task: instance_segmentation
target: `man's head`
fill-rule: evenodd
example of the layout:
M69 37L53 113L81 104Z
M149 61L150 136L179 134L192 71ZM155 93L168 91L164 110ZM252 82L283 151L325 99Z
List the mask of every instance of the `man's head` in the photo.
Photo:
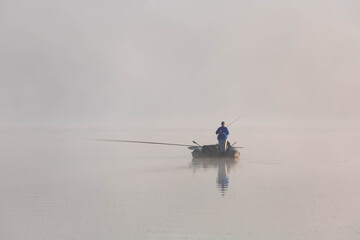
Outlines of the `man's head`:
M223 120L221 123L221 126L225 126L225 122Z

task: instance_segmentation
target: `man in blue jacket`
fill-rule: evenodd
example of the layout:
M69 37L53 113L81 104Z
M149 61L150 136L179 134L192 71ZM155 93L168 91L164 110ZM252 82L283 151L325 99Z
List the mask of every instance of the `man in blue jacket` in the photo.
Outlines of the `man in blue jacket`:
M218 128L216 132L218 141L219 143L220 152L226 152L227 138L228 134L229 136L229 131L227 127L225 127L225 123L223 120L221 123L221 127Z

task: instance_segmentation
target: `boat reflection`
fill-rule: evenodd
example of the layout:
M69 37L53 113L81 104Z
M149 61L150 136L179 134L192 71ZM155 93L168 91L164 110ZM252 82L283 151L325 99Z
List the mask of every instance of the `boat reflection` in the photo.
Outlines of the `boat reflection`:
M216 180L217 186L221 193L223 197L224 196L229 186L229 175L230 169L234 167L239 162L239 158L193 158L192 163L193 164L191 164L194 169L194 171L199 168L218 168L218 172Z

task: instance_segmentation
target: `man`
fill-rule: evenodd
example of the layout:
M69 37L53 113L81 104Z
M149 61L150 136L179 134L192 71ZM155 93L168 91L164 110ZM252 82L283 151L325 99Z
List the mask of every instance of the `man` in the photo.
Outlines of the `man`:
M218 128L216 132L218 141L219 143L220 152L226 152L227 138L228 134L229 136L229 131L227 127L225 127L225 123L223 120L221 123L221 127Z

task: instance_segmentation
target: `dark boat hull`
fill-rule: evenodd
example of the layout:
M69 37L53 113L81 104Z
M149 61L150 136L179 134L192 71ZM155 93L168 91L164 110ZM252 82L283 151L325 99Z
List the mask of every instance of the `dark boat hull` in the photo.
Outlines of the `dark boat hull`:
M240 152L236 149L232 147L228 147L227 151L225 152L220 152L218 146L219 145L203 145L205 146L195 148L192 152L192 156L195 158L213 157L216 158L239 158L240 154Z

